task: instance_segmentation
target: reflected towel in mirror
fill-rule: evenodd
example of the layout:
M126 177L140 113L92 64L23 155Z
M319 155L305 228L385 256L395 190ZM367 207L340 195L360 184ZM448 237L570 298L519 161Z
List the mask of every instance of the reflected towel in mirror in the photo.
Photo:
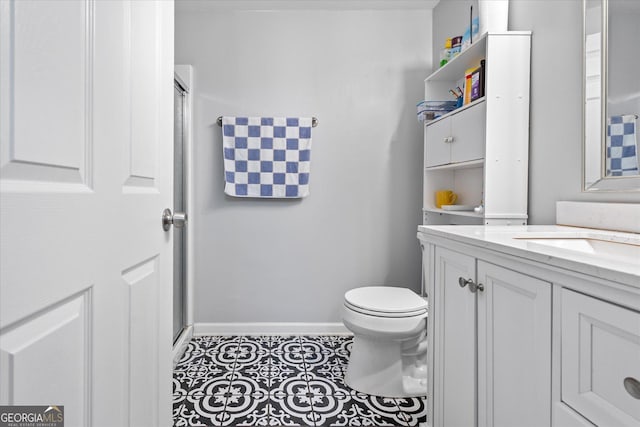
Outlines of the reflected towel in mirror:
M606 156L606 176L621 176L638 175L639 171L638 160L638 152L636 134L636 124L637 116L633 114L610 116L607 121Z

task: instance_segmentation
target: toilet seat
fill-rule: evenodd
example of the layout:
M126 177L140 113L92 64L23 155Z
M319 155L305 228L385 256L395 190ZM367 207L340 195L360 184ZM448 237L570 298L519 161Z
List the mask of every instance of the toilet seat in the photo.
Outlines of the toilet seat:
M345 307L355 312L367 315L376 317L395 318L401 318L417 316L421 316L427 312L426 308L421 310L406 312L393 313L385 312L363 309L352 305L345 301Z
M362 314L378 317L398 318L405 317L421 316L427 312L427 302L422 298L409 289L401 288L378 286L372 286L353 289L345 293L345 301L344 303L347 308Z

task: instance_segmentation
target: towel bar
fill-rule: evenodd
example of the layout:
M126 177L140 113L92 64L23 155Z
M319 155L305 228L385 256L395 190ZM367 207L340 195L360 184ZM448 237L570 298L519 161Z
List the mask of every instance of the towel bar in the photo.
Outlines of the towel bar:
M317 127L318 123L318 119L316 117L312 117L312 127ZM222 116L219 116L217 119L217 124L220 126L222 126Z

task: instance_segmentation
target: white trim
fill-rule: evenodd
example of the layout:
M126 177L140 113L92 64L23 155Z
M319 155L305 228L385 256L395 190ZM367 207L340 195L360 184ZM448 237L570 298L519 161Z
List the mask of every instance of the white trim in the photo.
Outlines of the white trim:
M188 343L194 335L194 326L190 325L184 328L175 344L174 345L172 351L173 368L175 369L175 367L179 359L181 358L185 351Z
M332 335L351 334L349 330L341 323L304 323L284 322L280 323L276 322L260 322L256 323L195 323L193 326L193 336L210 335L298 335L304 334L313 335L319 335L330 334Z

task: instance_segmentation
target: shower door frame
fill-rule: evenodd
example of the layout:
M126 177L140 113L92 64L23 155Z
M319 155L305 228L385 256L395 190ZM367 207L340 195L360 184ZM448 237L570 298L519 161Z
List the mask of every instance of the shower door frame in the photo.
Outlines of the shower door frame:
M184 93L183 110L183 189L184 207L189 219L185 228L185 252L183 261L185 270L183 289L183 312L184 326L182 331L174 341L173 351L174 363L181 356L182 350L193 335L193 248L194 222L192 214L193 210L192 139L192 89L193 73L191 65L176 65L174 71L174 85L181 87Z

